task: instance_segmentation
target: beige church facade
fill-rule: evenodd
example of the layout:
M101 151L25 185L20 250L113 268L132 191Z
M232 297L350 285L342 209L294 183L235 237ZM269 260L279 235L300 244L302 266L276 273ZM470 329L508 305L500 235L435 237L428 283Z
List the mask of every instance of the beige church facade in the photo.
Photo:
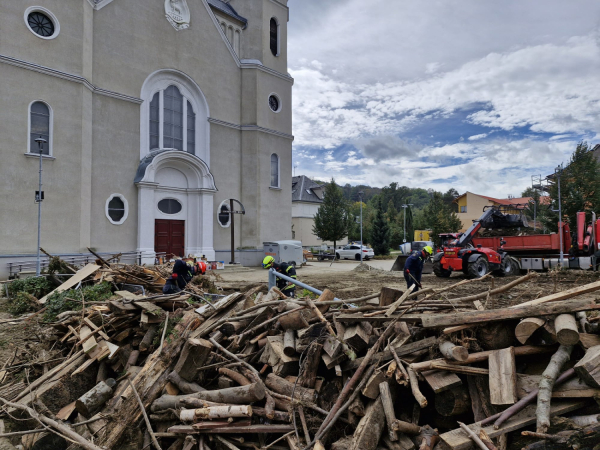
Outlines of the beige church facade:
M36 252L37 212L34 196L38 187L39 137L47 141L43 146L43 189L41 247L53 254L87 253L87 246L101 252L141 251L145 262L153 262L156 251L226 260L230 247L230 222L218 217L232 197L244 204L245 216L235 216L235 248L262 249L262 242L291 238L291 167L292 147L291 92L293 81L287 71L287 0L37 0L30 4L22 0L0 1L0 192L0 275L8 261L32 256Z

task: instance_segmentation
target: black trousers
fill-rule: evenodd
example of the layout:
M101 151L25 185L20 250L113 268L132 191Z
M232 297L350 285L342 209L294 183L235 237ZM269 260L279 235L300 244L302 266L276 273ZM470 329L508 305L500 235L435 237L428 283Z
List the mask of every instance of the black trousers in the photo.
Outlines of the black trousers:
M415 282L411 276L405 272L404 273L404 277L406 281L407 285L407 288L410 288L413 284L417 284ZM413 291L413 292L417 292L419 289L418 283Z

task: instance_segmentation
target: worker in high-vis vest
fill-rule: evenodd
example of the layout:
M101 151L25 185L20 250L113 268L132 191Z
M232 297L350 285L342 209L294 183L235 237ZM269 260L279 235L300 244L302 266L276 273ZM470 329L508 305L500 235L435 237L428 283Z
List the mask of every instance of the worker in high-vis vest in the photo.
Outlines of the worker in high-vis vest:
M297 279L296 272L294 265L290 264L286 262L276 263L272 256L266 256L263 260L263 268L267 269L274 268L277 272L287 276L294 279ZM282 292L282 293L288 297L294 297L296 285L281 278L277 277L277 286Z

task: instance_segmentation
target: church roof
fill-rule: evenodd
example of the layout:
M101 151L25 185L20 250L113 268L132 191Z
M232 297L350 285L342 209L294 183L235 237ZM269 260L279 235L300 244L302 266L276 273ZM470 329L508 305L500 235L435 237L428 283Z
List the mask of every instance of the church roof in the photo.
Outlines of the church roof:
M235 19L247 25L247 19L239 15L232 6L225 2L221 0L207 0L209 5L220 11L225 14L230 16Z
M315 190L322 190L323 186L315 182L309 178L303 175L299 176L292 177L292 202L300 202L321 203L324 201L315 192Z

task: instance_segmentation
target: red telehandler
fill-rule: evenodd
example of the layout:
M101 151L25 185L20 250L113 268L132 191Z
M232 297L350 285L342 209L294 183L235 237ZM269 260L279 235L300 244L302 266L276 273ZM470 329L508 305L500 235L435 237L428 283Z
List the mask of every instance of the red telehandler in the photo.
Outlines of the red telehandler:
M528 226L526 218L523 214L511 214L506 211L518 209L519 205L511 205L510 207L498 206L486 206L483 213L479 219L475 220L470 228L462 234L457 234L455 239L447 240L441 251L433 255L433 271L437 277L449 277L453 271L461 271L471 278L479 278L491 271L501 276L508 276L516 274L520 270L519 263L510 256L502 248L505 241L500 239L500 246L497 250L479 245L473 245L473 239L481 228L495 229L504 228L516 228Z

